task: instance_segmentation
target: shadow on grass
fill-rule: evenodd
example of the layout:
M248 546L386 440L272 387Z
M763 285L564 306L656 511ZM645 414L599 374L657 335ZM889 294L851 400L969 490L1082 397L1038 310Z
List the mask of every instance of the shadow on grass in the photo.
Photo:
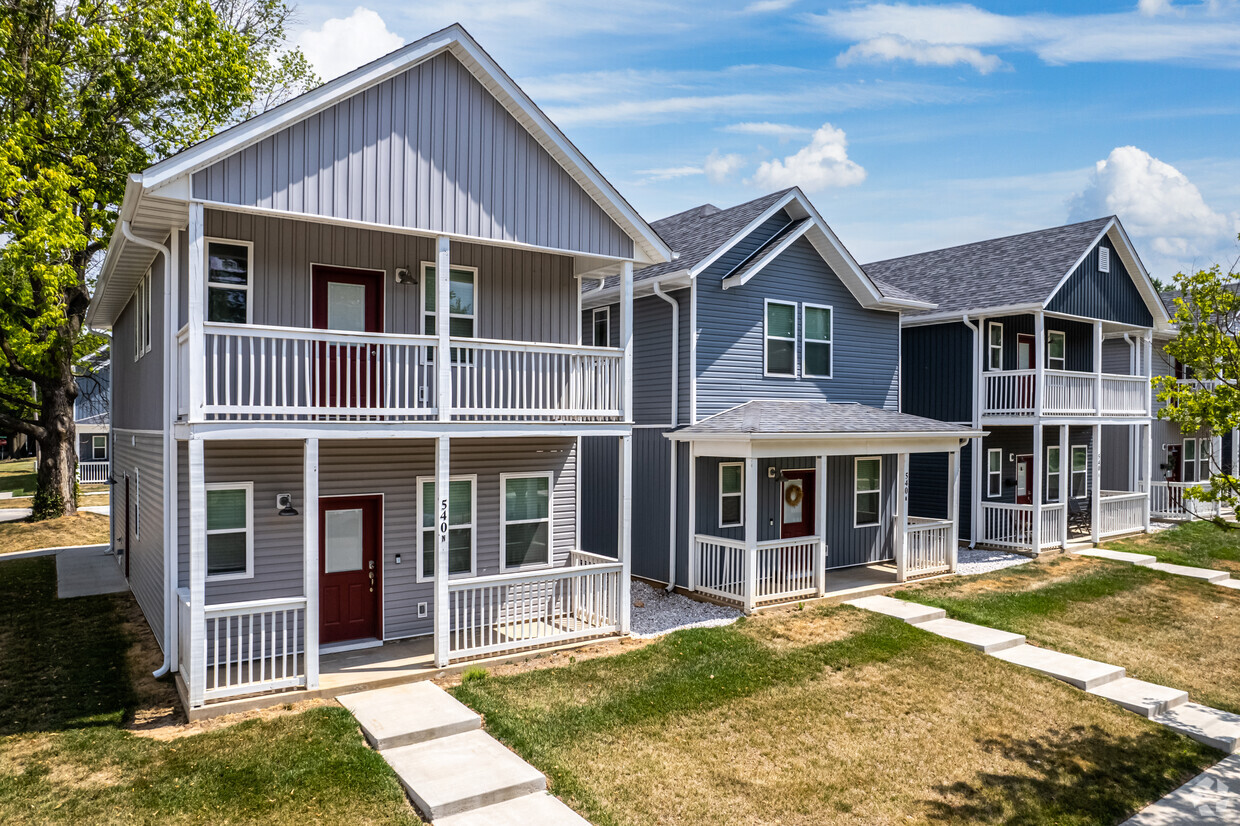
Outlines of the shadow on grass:
M1036 739L996 738L980 742L982 749L1019 763L1026 770L1020 773L980 773L972 781L955 783L935 789L944 798L924 802L930 820L943 823L984 822L1008 825L1118 823L1155 797L1172 791L1219 756L1214 750L1160 728L1132 736L1115 736L1096 727L1079 726L1066 731L1052 731Z

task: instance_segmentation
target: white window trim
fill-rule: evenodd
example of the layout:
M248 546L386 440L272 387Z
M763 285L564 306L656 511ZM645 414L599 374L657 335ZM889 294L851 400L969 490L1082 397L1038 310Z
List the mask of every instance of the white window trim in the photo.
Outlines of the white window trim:
M882 456L864 456L854 458L854 499L853 504L854 528L861 528L876 527L881 525L883 510L882 478L883 470ZM870 523L862 523L858 522L859 511L857 505L857 499L860 494L878 493L877 521ZM859 482L858 466L861 461L878 461L879 465L878 480L878 487L873 490L860 490L858 486Z
M986 470L987 476L987 483L986 498L993 499L1002 497L1002 484L1003 462L1002 456L1003 452L1002 448L990 448L986 450L987 460ZM999 471L990 470L990 456L995 453L999 454ZM998 477L998 491L992 493L991 478Z
M1060 498L1065 498L1062 480L1063 474L1063 466L1062 456L1059 456L1058 467L1058 471L1052 472L1049 459L1052 451L1058 454L1060 450L1060 445L1047 445L1046 450L1046 465L1045 488L1044 495L1048 497L1048 501L1060 501ZM1059 485L1059 491L1060 497L1052 500L1049 498L1051 486L1050 481L1052 477L1056 477Z
M717 475L717 512L719 529L744 527L745 501L745 462L722 462L718 464ZM739 467L741 483L739 493L723 493L723 472L725 467ZM741 503L739 521L732 523L724 523L723 518L723 500L725 496L739 498Z
M1047 330L1046 352L1047 358L1047 369L1066 370L1066 356L1067 352L1066 335L1065 331L1055 330ZM1051 356L1050 343L1052 338L1057 336L1063 339L1063 356L1057 359ZM1054 361L1060 361L1059 367L1053 364Z
M479 315L481 294L479 272L479 267L451 264L449 267L450 275L452 270L473 273L473 314L449 313L449 321L454 318L467 318L473 321L473 338L479 338ZM428 306L426 296L426 289L429 277L428 270L435 268L435 262L423 261L420 266L420 292L421 312L419 325L420 333L426 335L426 320L428 316L437 317L436 308Z
M135 290L134 307L134 361L138 360L151 350L152 328L151 312L152 308L151 272L149 268L139 281Z
M1070 486L1068 492L1068 497L1073 499L1075 487L1074 481L1077 474L1083 474L1085 478L1084 492L1083 496L1090 496L1089 471L1089 445L1075 444L1071 446L1069 473ZM1085 452L1085 469L1080 471L1075 470L1074 455L1079 450Z
M610 347L610 306L604 306L595 308L591 312L591 337L592 345L596 347ZM597 340L596 331L600 313L602 314L606 324L606 335L602 344Z
M524 571L549 568L553 567L555 553L554 542L555 480L553 471L539 471L537 472L502 473L499 477L499 517L500 524L499 557L501 572L512 570ZM546 519L515 520L510 523L506 518L506 484L509 479L542 477L548 480L548 513ZM548 558L545 563L536 563L517 566L508 566L506 558L506 529L509 524L528 524L547 521L548 529Z
M1110 252L1109 248L1100 245L1098 249L1098 268L1099 272L1110 273Z
M987 323L987 369L993 371L1001 371L1003 367L1004 326L1002 322L992 322ZM991 333L997 327L999 331L999 341L996 346L991 337ZM994 357L996 351L998 354L998 364L996 367Z
M211 289L231 289L242 290L246 292L246 324L253 324L253 314L252 287L255 277L255 271L254 242L242 240L216 237L203 237L203 276L205 293L203 297L204 323L209 321L209 297ZM210 280L209 252L211 243L216 243L248 247L247 260L249 268L245 285L229 284L221 284L213 286Z
M1208 482L1211 474L1212 450L1212 437L1188 437L1183 440L1181 448L1181 461L1183 482L1191 484L1197 484ZM1191 442L1193 446L1193 460L1188 459L1188 446ZM1189 476L1188 469L1192 466L1192 478L1186 478Z
M801 308L801 364L803 377L825 379L832 379L834 371L833 366L835 350L834 345L834 321L835 317L833 306L811 303L802 303ZM807 327L805 317L808 309L817 309L829 311L830 322L827 339L810 341L805 334ZM825 344L830 346L830 359L827 374L816 374L808 372L808 361L805 351L809 343Z
M449 579L467 579L477 575L477 517L478 479L477 475L455 475L449 477L449 482L470 481L471 485L470 534L471 538L470 557L470 571L450 574ZM422 489L425 484L433 484L437 479L432 476L421 476L416 479L417 500L416 515L417 524L416 547L417 582L434 582L434 577L425 577L423 564L426 551L423 545L423 534L428 529L423 526L424 513ZM449 529L458 529L466 526L449 524ZM437 533L433 524L431 528L432 533Z
M763 373L764 377L785 378L795 379L799 376L798 351L798 324L799 316L797 303L767 298L764 302L763 311L763 334L762 347ZM792 343L793 360L792 371L788 373L773 373L769 371L767 342L771 340L786 341ZM794 328L792 337L774 336L769 333L769 307L772 303L793 308L793 316Z
M207 574L206 581L210 582L249 579L254 578L254 539L253 516L254 509L253 482L215 482L205 484L205 491L220 490L231 490L242 489L246 491L246 565L244 571L224 574ZM219 530L206 530L207 537L214 534L233 533L239 532L234 529ZM208 549L204 546L204 563Z
M141 522L140 515L141 511L140 506L140 494L141 490L140 483L140 473L139 468L134 467L133 471L134 487L134 517L133 524L135 540L140 540L140 534Z
M104 433L91 436L91 461L106 461L107 457L107 437ZM100 442L102 442L102 449L104 454L102 458L97 455L100 448Z

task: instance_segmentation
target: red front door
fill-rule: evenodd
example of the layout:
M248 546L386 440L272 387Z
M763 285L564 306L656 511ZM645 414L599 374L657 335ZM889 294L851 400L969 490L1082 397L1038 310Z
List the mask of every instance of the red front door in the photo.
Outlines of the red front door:
M781 483L781 539L794 538L815 535L815 470L789 470L783 472Z
M320 643L326 643L379 637L378 615L381 580L381 527L382 511L380 498L367 496L322 499L320 511Z
M313 294L312 323L315 328L347 332L383 332L384 272L317 266L313 270ZM321 342L318 355L318 406L336 408L372 408L381 406L382 360L381 346L373 343L362 344L345 342Z
M1016 504L1032 504L1033 456L1026 455L1016 457Z

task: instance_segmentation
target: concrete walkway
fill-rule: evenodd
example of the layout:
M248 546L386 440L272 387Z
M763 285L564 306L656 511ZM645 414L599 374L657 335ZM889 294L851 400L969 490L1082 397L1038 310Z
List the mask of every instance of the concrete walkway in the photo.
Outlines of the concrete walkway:
M1196 579L1234 589L1240 589L1240 581L1232 580L1228 572L1205 568L1158 562L1156 556L1103 549L1091 549L1078 552L1079 555L1092 557L1127 563L1160 571L1174 575Z
M337 699L356 717L368 741L393 768L414 805L436 826L511 826L536 823L551 826L588 826L588 822L546 791L546 777L482 730L480 716L432 683L425 681L341 696Z
M1181 787L1124 822L1121 826L1193 826L1197 824L1240 824L1240 755L1234 755L1221 761Z
M103 594L125 592L128 586L115 557L106 546L87 546L79 548L66 549L56 553L58 597L62 599Z
M0 523L6 522L19 521L27 518L32 515L32 508L0 508ZM98 506L91 505L78 507L79 512L89 512L104 515L108 515L110 511L110 506L106 505Z

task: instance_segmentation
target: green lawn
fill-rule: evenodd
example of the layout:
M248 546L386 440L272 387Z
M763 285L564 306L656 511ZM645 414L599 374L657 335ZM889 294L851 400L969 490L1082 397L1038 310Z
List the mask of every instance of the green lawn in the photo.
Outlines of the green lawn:
M126 622L129 594L56 600L54 560L42 558L0 562L0 823L59 822L137 824L190 823L419 823L395 778L378 754L367 748L351 716L339 707L323 707L300 713L253 720L167 741L137 735L124 728L144 702L131 679L127 656L134 639Z
M519 674L468 680L452 690L457 697L484 714L487 729L548 775L554 792L597 825L657 823L903 824L907 823L1114 824L1219 758L1217 753L1097 698L891 619L844 607L819 607L760 616L728 627L684 631L624 654Z
M0 492L12 491L15 496L32 496L36 488L37 476L35 468L34 458L0 461Z
M1104 547L1120 550L1154 555L1162 562L1231 571L1235 577L1240 578L1240 529L1223 529L1212 523L1200 522L1190 522L1155 534L1105 542Z

